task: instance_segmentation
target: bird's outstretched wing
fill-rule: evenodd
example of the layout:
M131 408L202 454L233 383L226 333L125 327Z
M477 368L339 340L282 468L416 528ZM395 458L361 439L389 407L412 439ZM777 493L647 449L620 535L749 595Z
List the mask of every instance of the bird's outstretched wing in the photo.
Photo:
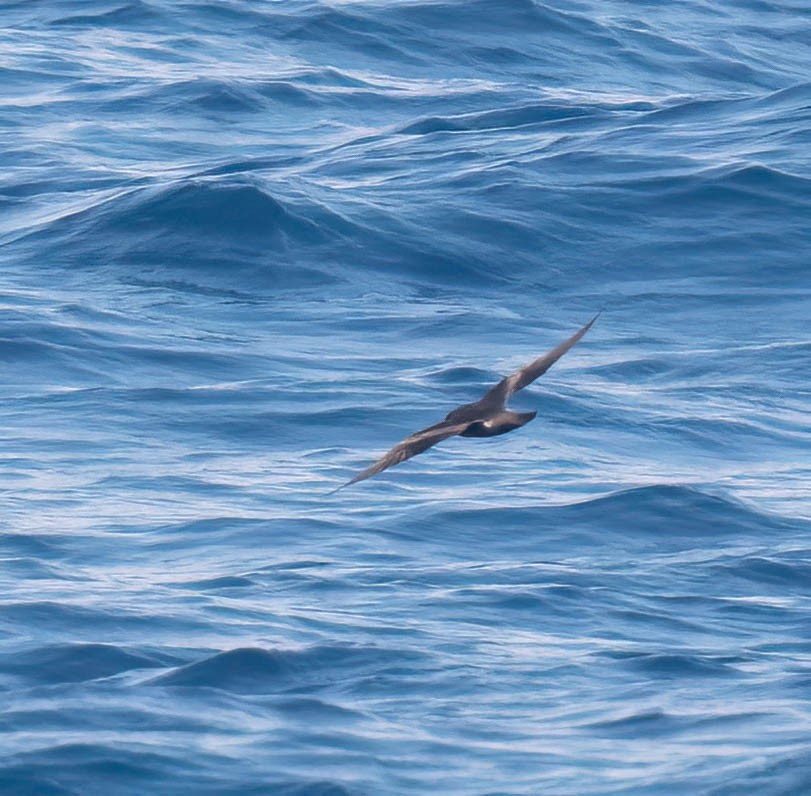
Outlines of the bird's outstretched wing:
M374 463L360 472L353 478L334 491L371 477L418 454L423 452L443 440L460 433L469 427L470 422L452 424L443 422L414 433L390 449L387 453Z
M572 336L554 349L504 378L487 392L481 402L482 404L502 407L511 396L534 381L542 375L583 337L597 319L600 313L598 313L582 328Z

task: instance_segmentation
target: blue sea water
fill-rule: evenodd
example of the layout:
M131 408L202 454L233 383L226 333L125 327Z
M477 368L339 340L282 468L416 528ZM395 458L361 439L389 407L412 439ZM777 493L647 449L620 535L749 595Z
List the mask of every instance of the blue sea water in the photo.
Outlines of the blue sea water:
M5 796L165 795L556 794L811 794L811 11L805 0L507 0L417 0L341 2L238 0L8 0L0 5L0 488L0 792ZM513 403L539 417L516 433L492 439L453 439L369 481L328 495L406 434L435 422L510 371L565 339L601 309L603 315L579 345Z

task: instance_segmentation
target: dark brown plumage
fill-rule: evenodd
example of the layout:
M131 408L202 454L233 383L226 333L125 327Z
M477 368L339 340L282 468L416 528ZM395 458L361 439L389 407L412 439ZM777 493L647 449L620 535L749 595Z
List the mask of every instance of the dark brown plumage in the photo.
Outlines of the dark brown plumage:
M506 403L513 394L530 384L542 375L583 337L597 319L600 313L574 335L551 351L504 378L487 392L479 401L461 406L449 413L443 421L410 435L392 448L385 455L337 489L339 489L369 478L426 450L447 438L457 435L465 437L489 437L506 433L522 426L534 419L538 412L517 413L505 408Z

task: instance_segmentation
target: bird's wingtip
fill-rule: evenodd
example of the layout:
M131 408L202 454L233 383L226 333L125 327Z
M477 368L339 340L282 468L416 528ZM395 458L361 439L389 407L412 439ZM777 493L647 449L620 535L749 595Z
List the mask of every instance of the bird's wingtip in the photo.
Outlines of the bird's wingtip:
M332 495L345 488L362 480L368 476L363 473L360 473L353 478L346 482L340 485L336 488L326 493L326 497Z

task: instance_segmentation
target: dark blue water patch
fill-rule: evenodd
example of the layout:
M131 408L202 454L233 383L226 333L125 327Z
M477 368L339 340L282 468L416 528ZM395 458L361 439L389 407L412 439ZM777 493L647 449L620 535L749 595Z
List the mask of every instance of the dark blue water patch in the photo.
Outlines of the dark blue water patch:
M366 677L373 673L390 672L400 665L412 673L423 666L423 656L413 652L380 648L326 646L300 650L269 650L257 648L245 648L226 651L187 665L151 680L150 685L213 688L234 693L260 694L303 689L311 690L338 686L345 678L356 679Z
M98 679L136 669L159 668L168 665L171 659L163 655L158 658L123 649L114 645L70 643L35 648L27 651L0 656L0 673L13 674L26 680L48 684L78 682Z
M36 378L34 374L41 371L43 367L50 368L60 373L63 380L97 380L100 376L100 369L93 364L82 363L72 356L69 343L54 344L39 340L15 336L10 338L0 338L0 358L8 364L16 366L18 383L26 380L25 372L30 372L29 379Z
M297 517L278 519L238 517L214 517L155 527L147 527L122 522L116 529L136 536L148 549L177 550L187 549L190 542L201 549L207 546L216 548L229 544L247 545L258 547L282 544L306 537L314 541L340 538L340 522L336 520Z
M269 80L252 84L252 89L268 100L279 103L286 106L290 105L300 108L312 107L317 108L323 105L321 93L313 89L304 88L301 84L301 79L295 80ZM321 85L313 81L312 86ZM344 81L345 84L350 81ZM362 81L354 81L359 83Z
M606 377L611 380L617 380L653 383L660 381L669 381L677 376L683 376L682 370L684 363L676 359L670 359L663 357L647 357L639 359L619 361L587 368L587 372Z
M266 107L262 93L247 84L208 78L197 78L192 80L169 84L157 90L153 89L147 97L139 96L125 101L155 106L160 110L173 116L182 111L199 111L230 116L237 113L258 113ZM120 100L116 104L116 110L122 110ZM298 92L302 98L306 98L305 92Z
M96 7L94 14L78 14L60 17L51 20L50 25L85 27L96 29L105 27L142 29L146 27L151 27L157 22L164 19L163 15L155 5L141 0L132 0L122 4L117 2L99 4L113 6L107 10L103 10Z
M153 685L197 687L214 687L238 693L263 693L277 689L283 684L289 683L297 668L291 662L289 654L256 649L239 649L219 654L202 661L190 664L180 669L152 680Z
M252 518L236 517L221 517L217 518L208 518L155 527L123 522L115 528L118 532L136 535L140 541L149 547L156 546L172 548L185 546L189 539L194 539L196 544L219 543L230 535L241 533L251 537L259 536L269 525L267 521Z
M40 179L19 179L0 181L0 198L7 203L10 209L26 207L25 199L37 199L48 193L64 194L65 202L69 202L71 193L80 196L86 191L117 192L120 187L120 178L106 170L89 167L83 170L69 185L55 172ZM9 159L18 159L20 166L30 165L51 166L58 167L55 163L43 163L43 154L19 149L9 155ZM134 178L129 184L135 186L150 182ZM9 224L9 230L16 229L17 225Z
M765 599L750 599L745 597L728 599L716 607L716 612L727 620L729 627L745 632L756 624L763 626L780 623L785 626L790 626L801 619L801 613L793 606L780 601Z
M193 590L210 591L226 591L234 589L241 589L250 588L256 586L256 582L249 578L238 576L223 576L204 580L183 582L183 587Z
M364 796L366 791L353 788L348 788L342 785L326 781L311 781L309 782L280 782L272 784L273 793L282 796ZM260 785L246 792L260 796L266 792L267 785ZM233 796L237 796L244 791L238 790L233 791Z
M304 18L276 14L273 22L282 40L288 42L315 44L331 49L356 51L363 59L372 59L414 65L425 63L422 57L417 55L415 45L419 46L419 40L409 36L406 30L390 23L385 17L376 20L359 10L319 6Z
M49 796L82 796L89 788L133 796L156 788L167 794L181 793L192 784L201 793L235 794L239 792L234 771L231 778L210 770L217 756L209 753L206 765L190 762L175 749L157 752L146 744L130 747L97 743L65 743L11 756L0 769L0 785L4 792L22 796L45 794ZM262 793L259 783L247 776L242 781L246 786L246 793ZM220 764L223 771L234 766L234 762L220 755ZM289 781L280 785L282 789L289 785Z
M200 624L197 620L181 619L175 616L150 615L142 611L101 608L89 608L82 605L71 604L47 600L30 600L26 601L7 602L2 605L2 620L5 625L17 628L17 632L27 627L35 626L40 630L61 633L67 631L74 635L80 634L96 637L100 635L119 637L129 629L141 628L146 632L148 628L167 624L175 624L179 629L184 628L188 630L199 628Z
M10 97L14 100L30 95L34 87L47 87L60 83L64 76L57 71L49 72L39 68L26 69L2 67L0 73L5 89L5 96ZM8 151L9 163L12 163L26 151L18 149ZM6 117L0 124L4 127L11 127L16 126L18 122L12 117Z
M238 491L240 487L229 484L215 482L209 479L198 479L187 477L173 477L162 476L158 479L153 476L105 476L89 486L102 491L125 491L130 493L151 492L155 489L155 481L160 480L163 487L171 490L176 493L182 493L188 495L201 494L226 496Z
M9 557L4 559L0 563L0 582L16 584L21 580L32 581L41 580L45 581L60 580L80 580L66 567L45 563L36 558L24 557Z
M809 197L809 180L804 177L761 166L746 166L734 168L714 169L696 174L670 178L627 181L620 183L624 190L653 194L661 198L661 208L669 215L676 209L692 214L726 210L732 207L743 205L747 210L773 211L775 201L788 208L807 209L811 204ZM673 200L681 200L678 209Z
M778 516L762 514L724 498L708 495L688 487L660 485L635 489L570 505L503 509L493 508L440 511L424 517L419 524L423 534L439 528L444 539L450 536L472 539L495 549L512 547L542 550L585 547L610 544L615 540L647 544L654 540L664 547L698 544L707 538L740 537L747 534L754 538L796 530L796 523Z
M195 356L193 352L179 352L174 362L165 358L167 352L165 348L153 359L148 351L126 350L135 357L127 363L127 370L131 373L141 366L159 365L152 373L156 381L162 371L168 382L175 381L175 386L134 387L88 387L28 400L28 405L36 405L41 413L73 413L80 415L84 412L113 411L122 416L143 412L149 418L162 421L163 425L182 424L208 414L212 409L220 411L224 419L238 411L250 415L268 403L267 391L257 386L246 388L239 385L195 385L184 387L176 385L183 378L194 378L195 373L211 378L223 374L218 366L223 360ZM236 357L229 361L232 376L234 369L242 369L245 365ZM138 362L139 355L144 355L144 362Z
M784 377L787 370L796 370L810 348L803 342L781 346L758 347L736 346L723 352L695 350L687 352L667 352L655 357L621 360L584 369L613 382L627 383L631 382L663 387L670 392L702 400L744 389L750 398L757 398L757 407L764 406L770 399L771 387L762 382L768 378L771 383ZM718 419L719 424L744 423L747 418L724 417ZM747 306L755 306L757 302L750 302L743 296L738 300L742 312ZM725 376L722 381L718 377L722 372Z
M461 384L465 386L474 385L483 385L492 382L494 378L493 373L480 368L469 366L453 366L451 367L446 367L425 374L425 378L431 381L440 384L447 384L454 385Z
M717 419L709 420L692 418L678 423L668 419L647 421L642 425L655 427L668 436L681 437L689 440L698 448L717 451L719 455L725 455L731 458L738 456L749 456L754 448L763 449L773 447L783 451L790 447L796 446L803 449L808 442L790 430L783 432L777 428L770 428L743 422Z
M0 533L0 549L4 555L23 556L36 560L43 564L49 560L61 558L66 553L66 546L63 539L57 534L36 534Z
M283 80L260 83L254 80L219 79L204 77L198 77L185 80L155 84L151 81L126 80L103 87L93 84L70 89L71 101L75 102L81 97L83 107L93 110L99 120L115 119L132 112L149 113L156 123L176 124L183 119L194 121L201 118L216 120L224 124L235 125L242 118L249 118L253 115L271 113L278 118L280 126L288 127L293 117L284 113L291 105L301 112L310 106L314 112L321 104L317 93ZM279 165L279 158L267 161L268 167Z
M198 342L180 341L172 345L88 330L56 323L46 324L15 324L14 336L6 339L0 338L0 361L5 360L15 371L14 383L18 385L41 383L43 370L48 370L51 388L61 385L72 388L66 392L56 391L36 399L36 403L47 411L59 411L60 407L89 408L95 405L121 403L122 396L134 401L142 397L137 390L128 396L123 392L105 392L103 388L126 384L133 373L149 374L148 379L175 385L202 377L211 380L233 378L235 369L243 367L246 361L238 353L218 354L211 345L204 351ZM86 390L76 390L81 384Z
M348 429L374 428L381 424L384 428L390 428L392 423L391 417L380 411L369 409L343 409L315 412L309 411L287 412L225 412L212 424L200 425L199 420L178 418L186 431L199 427L200 432L206 435L216 434L220 438L231 441L238 440L244 445L266 449L270 439L276 449L287 447L301 436L300 427L304 425L313 430L321 429L330 435L324 440L335 445L346 441L345 435L334 434L336 427Z
M124 796L138 796L155 788L168 796L182 796L191 787L204 796L265 796L270 793L281 796L367 796L365 791L346 787L336 782L308 778L276 780L237 773L235 764L230 761L223 768L232 768L232 776L216 772L209 759L207 767L189 765L179 752L173 757L140 750L136 752L98 745L65 745L44 749L36 753L15 756L9 764L0 768L0 786L8 796L83 796L89 787L106 792L113 791Z
M647 604L638 599L626 601L621 607L606 606L617 627L622 628L626 636L637 636L647 631L655 635L664 632L674 632L686 637L704 635L711 631L706 625L692 617L688 620L672 613L661 610L658 600L652 600L653 605ZM635 606L629 609L629 605Z
M799 82L794 85L782 88L756 99L753 104L767 110L778 110L782 112L791 111L805 112L806 117L811 109L811 82Z
M80 785L81 780L75 781L76 776L89 775L95 779L101 775L109 778L110 785L118 781L119 784L131 783L134 779L147 780L152 779L157 771L176 768L177 763L167 756L145 751L138 755L101 745L79 744L66 744L18 756L23 760L16 766L8 766L2 772L3 777L8 777L38 768L49 772L50 776L42 779L52 779L56 768L68 769L68 778L75 780L69 785Z
M706 733L727 731L736 725L749 725L753 723L767 724L772 715L768 713L734 712L724 715L708 717L698 713L682 714L668 712L658 709L633 712L619 718L600 721L583 725L583 731L609 737L633 739L643 737L668 737L687 734L691 731Z
M745 769L736 776L734 785L722 784L707 791L710 796L736 796L740 794L756 796L767 792L776 796L792 796L811 790L811 765L809 761L808 748L800 748L799 752L783 756L770 762L747 762Z
M516 589L497 588L492 586L488 588L469 588L451 589L446 595L423 602L432 613L465 617L466 622L481 625L488 628L496 624L524 626L546 622L553 616L570 615L570 605L561 603L551 594L546 594L544 590ZM589 610L581 604L580 610Z
M442 2L427 4L416 3L404 4L393 9L394 14L420 27L435 30L441 28L451 21L467 32L476 32L490 37L496 32L546 33L556 31L564 31L582 35L590 31L597 32L603 30L599 24L585 16L546 5L523 0L504 7L492 0L475 0L469 3L464 3L457 0L446 0Z
M660 710L653 710L645 712L635 713L620 718L596 722L586 725L583 729L613 737L637 737L642 733L647 736L654 737L672 735L680 732L692 723L689 719L668 714Z
M78 791L69 788L59 784L52 778L41 771L37 765L32 766L12 764L0 767L0 784L9 796L78 796Z
M106 209L101 219L102 229L117 233L134 232L140 237L165 229L208 238L230 238L254 240L265 245L279 244L283 236L310 242L318 242L324 239L321 225L296 213L292 207L276 199L257 186L246 184L222 184L201 182L178 185L132 197L122 206Z
M282 697L272 702L274 709L281 711L285 716L304 723L317 722L321 724L333 723L339 725L358 723L363 717L360 712L312 697Z
M716 568L725 575L729 575L757 583L774 585L789 593L804 593L811 590L811 561L806 550L799 554L793 553L765 557L755 556L742 558L729 564L720 565Z
M67 259L80 261L82 267L119 262L142 266L209 271L212 277L223 269L238 272L247 267L261 269L254 275L260 279L263 272L270 280L281 280L285 287L311 284L311 280L334 281L328 273L303 266L288 265L269 256L272 251L283 252L291 246L318 247L347 233L352 227L337 215L317 206L297 209L294 204L279 201L259 187L246 184L218 184L197 182L131 193L51 224L36 234L34 239L44 242L63 263Z
M739 658L678 652L636 653L624 652L610 655L622 662L623 668L657 678L678 679L685 677L735 677L741 675L735 664L742 662Z
M477 130L497 130L505 128L514 128L573 119L591 118L600 114L600 109L574 105L573 106L550 104L537 104L454 117L432 117L413 122L397 131L406 135L426 135L439 132L455 132Z
M457 73L465 71L460 66L480 71L489 67L502 68L505 63L518 67L525 66L530 74L537 75L555 61L575 67L572 50L578 45L594 47L606 63L610 63L616 51L617 41L608 28L585 16L549 6L523 2L504 7L485 0L469 4L450 2L434 4L406 4L393 8L387 16L407 26L409 30L420 31L423 36L412 38L436 60L447 62ZM436 32L441 30L446 38L455 40L455 60L440 49L441 40ZM520 48L515 47L515 34L520 29L522 41ZM514 57L516 49L525 57L519 60Z
M247 183L217 181L191 181L162 188L144 188L109 200L87 210L58 219L13 244L40 260L48 249L50 262L63 265L69 261L79 274L96 267L118 280L164 287L189 282L193 285L226 287L229 294L249 296L257 288L287 290L368 279L368 275L355 267L358 246L373 252L373 273L392 271L400 277L456 283L465 278L471 284L492 282L503 275L493 271L492 264L474 250L453 254L431 242L417 240L417 230L409 226L403 229L403 220L384 215L381 223L354 218L320 202L299 196L290 196L287 187L278 186L285 199L275 198L265 187Z

